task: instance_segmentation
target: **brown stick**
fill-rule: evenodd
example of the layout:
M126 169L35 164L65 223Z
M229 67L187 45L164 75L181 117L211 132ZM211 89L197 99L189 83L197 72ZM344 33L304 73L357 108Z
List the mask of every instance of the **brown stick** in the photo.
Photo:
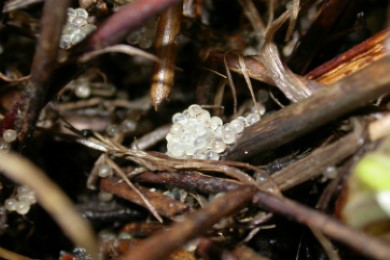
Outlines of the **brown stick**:
M135 177L135 181L143 183L161 184L165 185L169 187L178 187L189 190L194 190L200 192L207 193L211 193L226 192L234 190L238 188L240 184L236 182L228 180L212 177L204 175L194 172L145 172Z
M243 186L238 189L227 194L219 198L212 202L206 207L196 212L183 221L174 225L168 230L162 232L148 239L139 246L133 249L131 254L124 256L123 259L130 260L137 260L141 259L145 260L160 259L165 259L171 252L180 247L185 243L205 232L205 231L222 218L233 214L246 205L255 192L255 188L250 186Z
M150 202L159 214L166 217L172 217L176 215L180 214L184 212L188 209L187 205L179 201L173 199L158 192L153 192L146 188L140 186L136 186L142 193ZM114 194L120 197L142 206L146 207L144 202L134 190L130 189L128 185L120 180L111 178L109 179L101 179L100 185L100 189Z
M338 82L331 87L321 90L305 100L291 105L286 108L276 112L250 127L246 128L237 142L236 146L224 157L228 160L234 160L247 159L254 156L260 152L277 148L303 135L364 105L371 100L390 91L390 75L387 69L390 64L390 57L386 57L373 63L362 70Z
M327 146L318 148L314 151L305 157L287 166L273 175L272 176L273 181L278 184L278 187L282 190L286 190L315 177L321 174L328 166L334 166L350 156L352 156L363 143L362 139L363 137L362 126L358 126L359 129L355 129L355 131Z
M364 255L376 259L390 259L390 249L387 244L380 240L369 236L359 231L352 229L329 217L324 214L297 203L285 198L278 197L262 191L258 191L253 199L253 204L274 213L280 214L292 218L298 222L318 229L324 234L345 244Z
M42 28L39 40L33 60L30 81L22 93L21 99L15 103L6 116L2 123L2 130L10 128L16 128L20 141L24 141L27 136L32 132L41 109L44 106L53 71L57 64L57 57L59 42L62 31L62 27L66 20L66 15L67 7L70 6L70 0L59 1L53 0L47 0L44 6L42 22L41 21Z

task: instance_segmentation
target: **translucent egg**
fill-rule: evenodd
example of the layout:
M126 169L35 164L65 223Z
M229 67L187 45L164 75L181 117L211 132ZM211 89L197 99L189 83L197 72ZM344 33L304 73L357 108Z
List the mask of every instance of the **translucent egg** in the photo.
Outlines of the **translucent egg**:
M74 18L69 20L71 24L75 25L79 27L83 26L87 24L87 20L86 19L82 17L77 16L75 17Z
M193 157L194 159L205 160L207 159L207 150L203 149L197 149L199 150L195 150Z
M177 124L173 124L171 127L170 132L171 135L181 135L183 132L183 127L181 125Z
M222 126L218 126L214 131L214 133L213 131L215 137L218 138L222 138L222 128L223 130Z
M13 198L9 198L5 200L4 205L5 209L9 211L14 211L16 210L17 200Z
M185 155L189 156L193 156L195 151L195 149L193 145L185 145Z
M220 139L216 139L212 142L211 146L211 150L216 153L220 153L224 152L226 148L226 144Z
M185 148L184 145L180 144L174 144L172 147L172 149L170 151L173 156L174 157L179 158L183 156L185 152Z
M223 125L222 128L224 131L233 131L230 123L227 123Z
M216 128L223 125L223 122L221 118L216 116L214 116L210 118L210 128L213 130L218 129Z
M254 124L260 120L260 115L257 113L251 113L247 115L246 120L247 125L249 126Z
M235 142L236 140L235 133L228 128L223 128L222 131L222 138L223 142L225 142L227 144L231 144Z
M210 124L210 113L208 111L204 110L202 110L196 117L196 119L200 122L204 123L205 124Z
M113 198L113 194L109 192L101 191L98 193L98 197L99 201L104 202L108 202L112 200Z
M11 148L10 144L1 139L0 140L0 152L8 152L12 149Z
M198 136L204 135L209 133L210 132L208 127L206 125L202 124L198 124L200 123L196 124L193 130L195 135Z
M126 39L126 40L128 43L133 45L138 44L142 37L142 33L141 32L137 30L137 31L132 32Z
M19 194L23 194L30 193L32 191L29 187L25 186L19 186L17 189L17 193Z
M147 49L151 47L152 47L153 43L153 40L150 38L145 37L141 37L140 42L139 40L139 44L138 42L140 48Z
M106 129L106 132L108 136L113 137L114 137L119 133L119 129L120 130L118 125L112 124L113 125L109 125Z
M219 154L212 151L208 151L206 154L207 158L207 160L219 160Z
M64 34L61 38L60 43L60 47L64 49L67 49L71 47L71 45L70 34Z
M30 208L30 204L22 201L18 201L16 204L16 208L15 210L18 214L23 215L27 214L29 212Z
M87 24L81 28L83 32L87 35L96 30L97 27L95 25L89 24Z
M129 240L133 238L134 237L130 234L126 232L122 232L118 234L118 239L121 240Z
M76 15L76 16L86 18L84 19L88 18L88 13L85 9L81 8L78 8L74 10Z
M36 203L37 200L34 192L29 192L27 193L21 193L17 194L17 198L20 202L24 202L30 204L30 205Z
M194 104L194 105L189 106L188 111L189 115L193 118L194 118L203 111L205 111L198 105Z
M75 32L72 34L71 35L70 39L72 44L74 45L83 40L86 36L86 34L84 32L80 31L79 32Z
M237 133L241 133L243 130L245 126L245 119L243 118L237 118L230 122L230 128L233 132Z
M172 119L172 123L177 124L184 124L187 120L187 119L184 115L183 113L177 113L173 115Z
M121 124L121 130L126 133L129 133L135 131L137 125L136 122L130 119L128 119L124 120Z
M177 135L176 135L169 133L166 137L166 138L169 144L170 143L180 143L181 141L181 135L183 134Z
M110 166L106 164L102 164L98 166L97 173L99 177L104 178L108 177L112 175L113 175L113 170L111 166L110 168Z
M8 143L10 143L16 140L17 138L17 132L15 130L11 129L8 129L4 131L3 136L3 140Z
M265 114L266 109L265 108L263 104L259 103L258 103L251 109L253 113L256 113L260 115L260 116Z
M337 173L337 168L333 166L330 166L326 168L323 172L323 176L328 179L333 179L337 177L338 171Z
M82 82L76 86L74 90L75 94L78 98L88 98L91 94L91 90L89 84L85 82Z
M197 149L199 149L207 147L210 142L210 135L206 134L201 136L200 136L195 139L194 143L194 147Z
M103 230L98 233L98 237L100 242L112 241L118 238L117 237L113 232L107 230Z
M76 15L76 13L74 9L72 8L68 8L67 10L67 14L68 18L73 17L77 16Z
M196 136L192 133L183 133L180 140L181 140L183 144L192 145L193 145L196 138Z
M183 115L188 119L191 119L192 118L188 110L189 109L187 109L183 111Z
M80 29L79 28L79 27L75 25L71 24L66 24L66 25L63 30L63 38L64 36L64 35L68 35L69 38L71 34Z
M198 126L199 122L195 119L189 119L187 120L185 125L183 125L183 129L185 133L194 133L194 129Z

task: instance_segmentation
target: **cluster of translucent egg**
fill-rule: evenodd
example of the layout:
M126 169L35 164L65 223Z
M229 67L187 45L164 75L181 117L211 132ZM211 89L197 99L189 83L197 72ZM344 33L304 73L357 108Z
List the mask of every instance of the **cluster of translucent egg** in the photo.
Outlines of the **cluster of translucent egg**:
M67 19L67 23L65 24L60 42L60 47L64 49L68 49L82 40L91 32L95 30L96 26L88 23L88 13L85 9L81 8L74 9L72 8L68 8Z
M198 105L192 105L181 113L177 113L173 115L172 120L173 124L167 136L167 155L175 158L184 159L196 159L219 160L220 156L226 149L230 145L234 143L236 139L246 126L251 125L260 120L260 113L256 111L249 114L245 117L238 117L229 123L223 124L222 118L215 116L211 117L209 112L203 109Z
M17 188L17 192L16 196L13 196L7 199L4 203L4 208L9 211L16 211L19 215L24 215L28 213L31 205L36 203L37 201L36 196L34 191L33 191L29 188L25 186L21 186Z

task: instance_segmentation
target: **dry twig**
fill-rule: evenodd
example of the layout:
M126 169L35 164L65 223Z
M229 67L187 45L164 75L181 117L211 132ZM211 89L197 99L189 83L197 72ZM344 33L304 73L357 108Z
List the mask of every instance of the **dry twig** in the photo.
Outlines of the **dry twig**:
M75 208L73 204L63 191L54 183L39 169L29 161L19 155L12 153L0 153L0 168L4 173L8 177L16 182L29 187L34 190L37 195L38 201L51 215L58 223L66 235L77 245L83 247L89 251L92 255L96 255L98 251L97 246L97 242L92 228L87 221L82 218Z
M174 225L168 230L155 235L145 241L123 258L127 260L134 259L142 259L146 260L159 259L163 259L169 255L173 251L206 231L210 227L224 217L229 216L237 212L240 208L244 207L251 198L255 192L255 187L243 186L219 198L212 202L206 207L196 212L183 221Z

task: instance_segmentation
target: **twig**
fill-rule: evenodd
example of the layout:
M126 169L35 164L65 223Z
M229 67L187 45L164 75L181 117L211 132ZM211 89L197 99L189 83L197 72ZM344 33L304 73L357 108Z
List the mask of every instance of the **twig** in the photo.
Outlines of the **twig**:
M310 231L311 230L313 234L322 246L326 253L329 259L334 260L341 260L341 259L337 251L333 247L331 241L327 238L316 228L310 227Z
M83 219L70 200L62 190L53 182L38 168L25 158L13 153L0 153L0 168L4 173L7 176L16 182L32 188L35 192L39 202L50 214L57 222L67 236L78 246L84 247L87 251L93 255L97 254L97 242L93 233L93 229L85 219Z
M282 62L279 53L275 44L271 43L266 43L262 50L261 55L261 61L267 70L269 75L273 80L276 86L285 94L287 98L293 102L298 102L309 97L312 93L311 89L306 85L302 79L289 70Z
M108 53L121 53L132 56L138 56L158 63L162 62L158 57L143 50L129 45L119 44L117 45L111 46L101 49L89 52L80 57L79 60L81 62L86 62L97 56Z
M165 139L165 138L169 132L171 127L171 124L167 125L164 125L160 127L159 127L152 131L137 139L130 145L131 149L134 149L145 150L151 147L161 141Z
M272 178L282 191L293 187L297 185L320 175L327 167L336 165L348 157L353 155L363 144L363 126L358 124L353 132L329 145L318 148L307 156L287 166L273 175Z
M240 184L237 182L232 181L208 176L201 174L198 172L153 172L147 171L135 177L135 181L143 183L162 184L169 187L179 187L184 189L196 191L206 193L211 193L226 192L234 190L238 188Z
M246 128L237 142L236 146L228 153L225 159L232 160L247 159L254 156L258 153L267 150L272 150L295 139L296 138L305 134L316 128L344 115L365 104L375 98L390 91L390 75L386 69L390 63L390 58L386 57L366 67L358 73L354 74L349 77L338 82L331 87L323 90L300 102L291 105L267 117L252 126Z
M106 156L105 160L108 164L122 179L127 185L138 197L148 209L157 220L161 223L163 222L162 218L161 217L154 206L151 203L139 189L129 180L120 167L115 164L112 160L107 157Z
M170 229L153 236L134 249L131 254L126 255L123 259L130 260L134 259L135 260L141 259L146 260L159 259L163 259L169 255L173 251L192 239L193 239L203 233L215 223L219 221L221 218L229 216L237 212L240 208L244 207L254 194L256 189L250 186L244 186L223 196L218 198L207 206L191 215L185 220L172 226Z
M185 212L189 208L185 204L166 196L162 194L157 191L153 192L146 188L137 185L137 188L153 206L158 213L163 216L170 218L174 216ZM102 179L100 182L100 189L114 194L120 197L147 208L147 206L143 200L141 200L137 193L130 189L126 183L120 182L120 180L116 178L112 178L108 179Z
M293 9L292 14L290 17L290 19L287 31L285 38L285 41L288 41L290 38L294 30L295 26L298 16L299 12L300 0L293 0L292 6L291 8Z
M6 82L11 83L17 83L28 80L30 78L29 74L28 76L23 76L16 79L10 78L5 75L2 73L0 73L0 79Z
M298 203L292 201L286 198L277 197L268 193L259 190L253 198L253 204L274 213L280 214L291 218L300 223L316 228L324 234L347 245L363 255L376 259L390 259L390 249L386 243L376 238L367 235L359 231L352 229L329 217L324 214Z
M265 35L266 29L265 25L258 12L252 0L240 0L238 1L242 8L245 15L250 22L256 34L257 44L257 45L261 47L264 41L264 37Z
M55 0L47 0L44 5L43 16L41 22L42 28L39 40L33 60L31 71L30 81L27 86L22 92L21 99L15 103L6 116L2 124L2 130L15 127L18 133L19 141L23 142L26 138L33 130L39 114L45 103L53 71L57 63L57 55L59 43L62 31L62 27L66 20L67 7L70 6L70 0L57 1ZM16 116L16 122L14 122L15 114L15 110L19 110Z

